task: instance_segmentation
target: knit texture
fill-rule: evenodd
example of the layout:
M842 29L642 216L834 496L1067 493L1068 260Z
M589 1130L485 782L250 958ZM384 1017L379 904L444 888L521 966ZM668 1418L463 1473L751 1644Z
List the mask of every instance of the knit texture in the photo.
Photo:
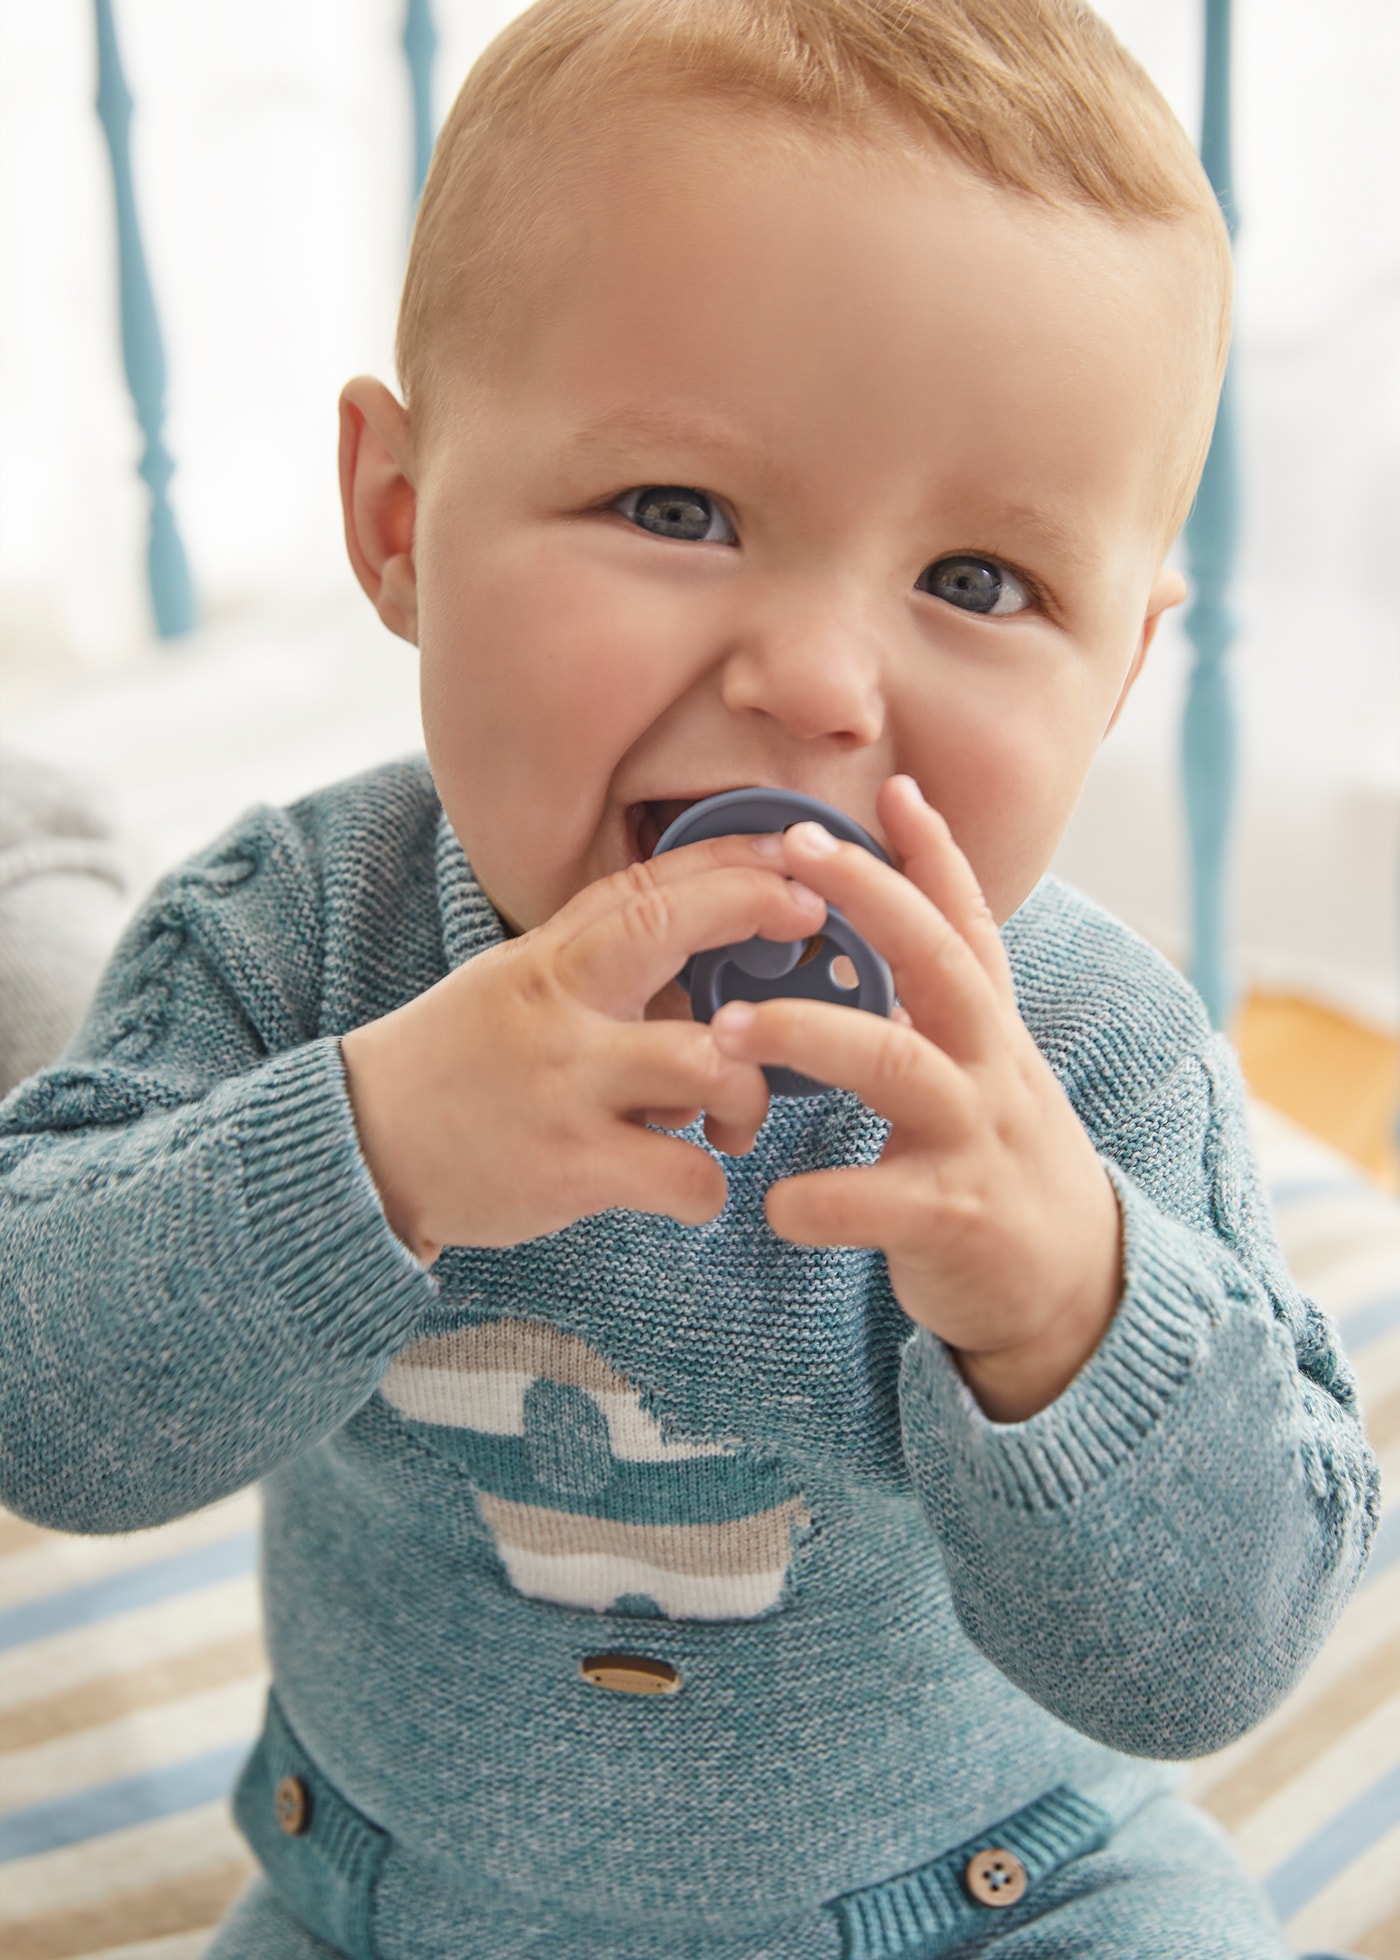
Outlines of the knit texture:
M1378 1498L1349 1376L1325 1321L1288 1280L1246 1145L1238 1071L1188 987L1143 943L1067 888L1047 879L1004 929L1022 1012L1114 1178L1126 1220L1125 1295L1103 1345L1055 1404L1019 1425L982 1417L941 1342L909 1326L875 1252L790 1246L768 1231L762 1197L778 1176L878 1158L886 1127L848 1093L775 1104L750 1157L726 1161L727 1208L700 1228L617 1209L511 1249L449 1248L429 1274L390 1233L356 1142L336 1038L414 996L503 937L417 761L387 767L283 811L259 810L160 887L124 939L74 1046L0 1108L3 1217L0 1499L41 1522L76 1531L131 1530L266 1478L265 1585L276 1703L239 1801L245 1828L298 1917L343 1951L420 1957L470 1949L490 1960L550 1950L589 1960L838 1950L792 1930L820 1925L867 1953L880 1925L946 1924L952 1852L1001 1825L1023 1836L1035 1883L1132 1815L1172 1775L1155 1761L1218 1748L1273 1707L1320 1644L1362 1566ZM585 1680L583 1659L617 1651L671 1664L679 1692L622 1695ZM268 1794L293 1754L330 1825L279 1840Z

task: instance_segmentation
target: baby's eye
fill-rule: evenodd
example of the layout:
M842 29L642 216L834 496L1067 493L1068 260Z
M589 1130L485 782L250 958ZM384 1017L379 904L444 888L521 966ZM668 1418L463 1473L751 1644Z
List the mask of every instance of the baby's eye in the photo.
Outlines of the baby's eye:
M958 555L941 559L926 569L916 582L916 588L963 610L982 615L1002 615L1018 613L1031 604L1031 596L1023 583L1014 573L994 560L970 555Z
M733 529L715 499L706 491L676 486L645 486L630 490L617 499L614 507L643 529L659 536L687 541L737 543Z

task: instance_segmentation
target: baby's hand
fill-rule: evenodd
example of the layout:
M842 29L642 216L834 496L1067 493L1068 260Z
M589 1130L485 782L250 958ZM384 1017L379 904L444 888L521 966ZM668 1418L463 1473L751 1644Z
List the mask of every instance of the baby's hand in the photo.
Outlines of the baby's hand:
M1085 1131L1017 1012L1011 976L997 929L971 868L911 779L896 777L880 791L880 818L903 863L903 875L811 823L785 834L785 867L838 908L890 963L901 1008L892 1020L821 1003L778 998L750 1009L731 1002L711 1022L718 1045L735 1060L787 1066L853 1091L894 1126L878 1165L816 1172L778 1182L768 1193L767 1214L775 1233L797 1244L881 1247L894 1290L906 1314L947 1341L982 1408L997 1420L1022 1420L1054 1400L1096 1348L1115 1311L1121 1289L1121 1226L1116 1197Z
M543 925L474 958L406 1006L345 1036L341 1046L360 1142L392 1229L426 1263L447 1244L501 1246L519 1243L614 1206L701 1223L716 1215L727 1198L724 1172L703 1150L645 1125L681 1126L705 1110L709 1142L731 1155L750 1149L769 1105L760 1067L721 1054L708 1027L686 1020L647 1020L646 1007L696 951L760 935L786 941L813 934L825 919L825 902L785 875L779 838L738 836L690 845L590 885Z

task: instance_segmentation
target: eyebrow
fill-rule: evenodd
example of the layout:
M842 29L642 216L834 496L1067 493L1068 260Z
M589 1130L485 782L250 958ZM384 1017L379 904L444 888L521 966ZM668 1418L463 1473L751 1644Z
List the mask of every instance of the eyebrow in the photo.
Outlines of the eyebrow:
M638 442L736 457L757 476L767 477L776 489L790 487L796 482L796 473L775 461L768 447L736 424L700 414L635 406L619 409L582 426L565 444L563 455L565 462L597 462Z
M998 534L1010 533L1031 538L1055 555L1058 560L1076 570L1082 570L1095 561L1082 542L1082 533L1053 509L1033 502L1016 499L990 498L979 492L960 493L954 486L945 493L947 502L974 531L985 530L991 534L983 543L994 543Z

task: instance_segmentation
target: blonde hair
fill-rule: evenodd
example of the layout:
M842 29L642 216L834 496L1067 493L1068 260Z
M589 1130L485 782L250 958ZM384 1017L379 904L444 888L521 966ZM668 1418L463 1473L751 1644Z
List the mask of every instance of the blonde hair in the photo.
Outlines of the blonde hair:
M639 102L690 99L733 105L788 127L874 146L939 144L983 180L1055 207L1087 209L1119 222L1181 223L1197 232L1206 248L1206 305L1217 302L1213 370L1202 378L1203 424L1175 521L1183 516L1204 459L1228 341L1231 282L1230 243L1214 194L1186 134L1156 87L1095 13L1077 0L537 0L490 44L468 75L437 141L412 240L398 323L397 367L410 417L426 407L449 342L469 323L476 346L490 346L494 328L530 285L531 255L550 250L541 192L562 175L580 145L598 145Z

